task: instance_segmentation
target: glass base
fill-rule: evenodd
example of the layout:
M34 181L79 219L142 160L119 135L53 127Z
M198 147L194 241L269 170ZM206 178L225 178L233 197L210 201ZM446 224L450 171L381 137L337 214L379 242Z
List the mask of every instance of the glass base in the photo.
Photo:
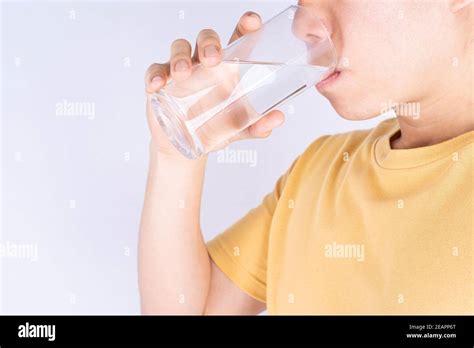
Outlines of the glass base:
M190 133L184 121L185 116L171 98L162 92L159 92L152 96L151 103L153 112L159 123L173 145L186 157L190 159L197 159L204 154L203 148L199 140L195 135Z

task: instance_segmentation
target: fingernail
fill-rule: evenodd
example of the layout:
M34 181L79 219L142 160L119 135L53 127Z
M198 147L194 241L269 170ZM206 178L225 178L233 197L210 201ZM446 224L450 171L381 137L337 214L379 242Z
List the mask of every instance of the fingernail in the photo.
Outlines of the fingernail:
M186 71L188 68L188 63L184 60L179 60L175 65L175 71Z
M155 76L151 81L151 87L155 89L160 88L163 83L163 79L159 76Z
M219 53L217 47L211 45L206 47L205 46L204 52L204 56L207 57L214 57L218 56Z

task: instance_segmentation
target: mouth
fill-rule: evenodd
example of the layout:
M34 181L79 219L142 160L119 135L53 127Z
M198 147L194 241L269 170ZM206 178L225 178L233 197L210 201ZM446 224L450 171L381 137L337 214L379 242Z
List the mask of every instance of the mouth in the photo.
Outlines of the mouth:
M330 70L324 74L320 82L316 84L315 88L319 91L321 91L333 83L337 80L341 73L341 71L334 69Z

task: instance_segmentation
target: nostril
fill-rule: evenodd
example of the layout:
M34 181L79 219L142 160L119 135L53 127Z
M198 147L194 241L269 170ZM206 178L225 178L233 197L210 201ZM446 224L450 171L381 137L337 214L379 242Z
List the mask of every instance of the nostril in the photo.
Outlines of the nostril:
M318 35L308 33L306 36L306 41L310 44L315 44L322 41L323 39L323 37Z

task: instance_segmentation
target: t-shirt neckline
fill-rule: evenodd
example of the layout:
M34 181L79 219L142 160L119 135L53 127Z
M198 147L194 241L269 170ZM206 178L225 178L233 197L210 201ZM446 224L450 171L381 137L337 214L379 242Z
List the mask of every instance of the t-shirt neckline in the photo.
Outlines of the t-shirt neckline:
M395 118L394 125L383 135L378 138L375 144L375 158L378 165L387 169L404 169L422 166L448 156L452 156L456 151L470 143L474 142L474 131L469 131L449 140L433 145L418 148L408 149L392 149L390 143L390 139L395 135L401 131L398 122Z

